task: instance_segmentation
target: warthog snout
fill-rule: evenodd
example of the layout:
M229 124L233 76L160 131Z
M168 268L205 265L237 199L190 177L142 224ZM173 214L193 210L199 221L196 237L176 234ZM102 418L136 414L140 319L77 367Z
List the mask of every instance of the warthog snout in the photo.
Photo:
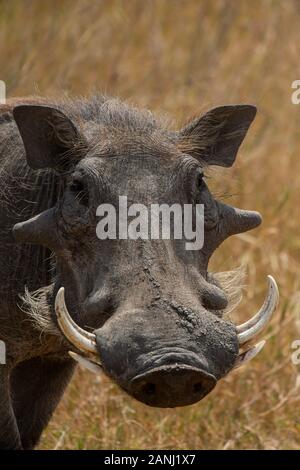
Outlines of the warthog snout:
M203 309L188 310L183 308L175 308L173 302L168 305L166 301L151 308L140 309L120 307L101 327L90 332L77 325L69 314L65 303L63 287L56 295L56 312L59 324L69 342L84 354L82 356L72 353L72 357L90 369L98 372L99 368L103 370L125 391L138 400L148 405L158 407L172 407L189 405L197 402L207 395L214 387L219 379L225 376L228 372L256 356L264 345L264 341L247 348L247 344L263 329L268 322L277 304L278 292L274 279L269 276L269 289L263 306L258 313L245 323L237 327L231 323Z
M193 330L187 331L185 324L175 312L159 310L137 310L127 311L121 310L99 329L95 333L98 354L101 359L103 368L109 376L130 395L146 405L157 407L173 407L189 405L197 402L206 396L215 386L220 377L226 374L234 366L239 350L234 326L217 319L208 313L196 315Z
M214 387L217 381L215 377L203 370L182 364L175 364L158 367L137 376L132 380L129 389L133 397L142 402L150 406L159 407L172 407L189 405L197 402L209 393Z

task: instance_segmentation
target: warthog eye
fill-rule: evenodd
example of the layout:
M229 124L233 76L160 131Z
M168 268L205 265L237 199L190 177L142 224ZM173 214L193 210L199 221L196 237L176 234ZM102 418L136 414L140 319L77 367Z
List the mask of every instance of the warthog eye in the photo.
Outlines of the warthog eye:
M199 171L197 177L197 188L201 188L204 182L204 177L205 177L204 173L203 173Z
M77 193L84 190L84 185L82 181L78 179L75 179L70 182L69 187L72 192Z
M81 179L75 178L68 184L69 189L74 195L79 202L85 205L87 205L88 201L88 194L83 181Z

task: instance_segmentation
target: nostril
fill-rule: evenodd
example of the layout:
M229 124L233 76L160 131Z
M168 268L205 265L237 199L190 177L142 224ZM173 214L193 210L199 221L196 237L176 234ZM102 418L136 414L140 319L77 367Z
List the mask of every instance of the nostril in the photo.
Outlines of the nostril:
M153 396L156 392L156 385L154 383L148 382L143 386L142 391L146 394L144 395Z
M157 367L143 374L134 377L130 384L130 394L142 402L151 406L164 407L168 407L183 406L197 402L210 392L214 387L217 381L215 377L209 373L197 368L187 365L176 364Z
M201 392L203 388L203 386L201 382L198 382L194 384L193 387L193 393L196 393L197 394Z

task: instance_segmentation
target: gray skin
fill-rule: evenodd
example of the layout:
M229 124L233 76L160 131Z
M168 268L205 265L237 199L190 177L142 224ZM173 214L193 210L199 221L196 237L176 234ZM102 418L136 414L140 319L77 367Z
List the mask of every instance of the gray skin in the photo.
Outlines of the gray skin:
M89 98L60 102L20 100L2 108L0 116L0 218L1 222L0 269L1 302L0 317L0 339L7 343L7 365L0 365L0 448L29 449L36 445L58 402L73 372L75 362L67 355L70 349L77 351L63 336L58 326L54 310L55 295L61 286L65 286L66 304L73 319L88 331L94 331L104 371L127 393L150 406L165 407L183 406L197 402L213 389L217 381L233 368L239 353L236 329L231 322L222 318L229 301L224 290L208 271L208 261L215 250L228 236L252 229L262 223L259 213L239 210L216 201L208 188L202 173L208 165L231 166L256 112L255 107L248 105L223 106L212 110L177 132L169 130L147 111L139 111L117 100L101 96ZM127 195L129 203L202 203L205 207L205 244L200 251L186 251L184 240L99 240L96 235L96 208L103 202L118 204L118 195Z

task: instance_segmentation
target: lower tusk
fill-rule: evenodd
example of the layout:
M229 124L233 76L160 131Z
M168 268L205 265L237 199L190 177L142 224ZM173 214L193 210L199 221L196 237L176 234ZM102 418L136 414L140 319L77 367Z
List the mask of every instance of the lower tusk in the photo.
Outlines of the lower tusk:
M64 289L62 286L57 293L55 301L55 310L57 317L58 322L61 329L63 333L70 343L83 353L87 354L98 355L98 352L96 346L95 335L86 331L77 325L71 317L68 311L65 302L64 293Z
M237 332L239 343L240 345L245 343L249 341L262 331L267 324L270 320L278 304L279 298L279 293L277 285L275 280L272 276L268 276L269 284L268 292L266 298L262 307L256 315L251 319L243 324L237 326Z
M88 370L96 374L98 374L103 371L102 370L101 364L92 361L72 351L69 351L69 355L82 366Z
M239 355L237 360L234 366L234 369L238 368L245 364L251 360L256 356L258 355L260 351L265 347L266 342L267 341L263 340L261 342L257 343L257 344L246 351L243 352Z

